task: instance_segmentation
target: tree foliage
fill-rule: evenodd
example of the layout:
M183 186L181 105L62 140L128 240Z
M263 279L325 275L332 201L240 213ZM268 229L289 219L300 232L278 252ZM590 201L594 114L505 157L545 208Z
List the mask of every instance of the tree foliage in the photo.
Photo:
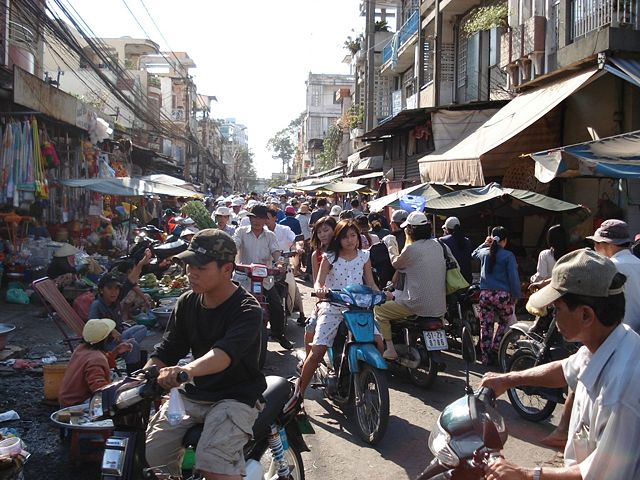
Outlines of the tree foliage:
M489 30L495 27L507 26L508 10L508 6L506 1L501 0L495 3L475 8L468 16L463 26L463 30L469 37L477 32Z
M298 117L290 122L288 126L278 131L267 143L267 149L271 151L273 158L281 160L282 165L288 167L294 155L297 143L297 138L298 128L301 126L304 119L305 112L302 112Z
M257 174L253 162L254 155L247 147L240 147L234 151L234 155L236 168L236 181L235 190L242 192L250 192L254 187L257 180Z
M319 169L324 170L335 166L337 162L338 152L343 133L342 126L338 123L331 125L323 141L323 149L319 156Z

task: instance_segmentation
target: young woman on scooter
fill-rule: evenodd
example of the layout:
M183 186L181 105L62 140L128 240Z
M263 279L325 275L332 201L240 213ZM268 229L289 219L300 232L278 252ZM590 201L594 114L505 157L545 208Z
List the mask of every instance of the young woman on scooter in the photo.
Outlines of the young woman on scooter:
M311 244L314 250L311 256L312 281L315 283L320 267L322 256L327 250L333 238L336 225L335 218L326 216L319 219L314 225L311 238ZM318 313L317 306L311 316L307 318L304 337L305 351L305 358L309 355L316 327ZM297 368L300 373L305 360L301 360Z
M339 289L354 284L361 284L364 278L364 283L375 291L379 291L374 279L369 258L369 252L361 249L362 245L359 228L353 220L341 220L336 226L334 237L329 245L327 252L323 254L318 274L314 286L317 295L320 299L325 298L329 289ZM342 315L339 308L326 303L320 303L318 307L318 318L310 353L305 360L301 375L298 381L295 394L285 407L284 412L291 408L303 399L305 390L308 386L319 363L323 359L328 347L332 345L342 319ZM376 342L382 354L382 337L376 331Z

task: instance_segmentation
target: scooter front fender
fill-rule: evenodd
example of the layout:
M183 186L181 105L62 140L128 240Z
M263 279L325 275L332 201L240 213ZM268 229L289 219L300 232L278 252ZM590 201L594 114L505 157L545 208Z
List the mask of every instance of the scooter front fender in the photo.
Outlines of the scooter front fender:
M356 373L360 371L359 366L360 361L367 363L379 369L386 370L388 365L374 344L366 343L357 343L352 345L349 347L348 356L349 367L351 373Z

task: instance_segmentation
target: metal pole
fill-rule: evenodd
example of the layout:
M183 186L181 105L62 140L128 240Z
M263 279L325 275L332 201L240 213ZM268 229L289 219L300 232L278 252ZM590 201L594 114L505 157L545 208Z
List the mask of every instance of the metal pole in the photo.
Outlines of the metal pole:
M374 126L374 101L375 89L374 85L375 81L375 0L366 0L366 36L367 40L366 45L367 50L366 63L365 99L366 103L365 114L365 130L368 131L372 130Z

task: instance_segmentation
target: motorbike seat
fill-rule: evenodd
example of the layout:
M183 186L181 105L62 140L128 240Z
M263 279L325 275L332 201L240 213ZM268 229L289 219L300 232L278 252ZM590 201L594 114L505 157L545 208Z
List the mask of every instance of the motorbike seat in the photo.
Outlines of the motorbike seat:
M263 409L259 414L253 427L253 433L254 437L262 437L266 435L271 425L280 413L283 407L291 395L291 385L285 378L277 376L266 376L267 387L263 393L265 401L265 405ZM190 428L185 434L182 441L183 447L195 447L197 444L203 429L203 424L197 424Z
M392 323L392 328L396 326L399 327L403 327L409 324L418 328L422 330L434 330L441 329L443 325L442 318L433 317L410 316L405 318L400 321Z

